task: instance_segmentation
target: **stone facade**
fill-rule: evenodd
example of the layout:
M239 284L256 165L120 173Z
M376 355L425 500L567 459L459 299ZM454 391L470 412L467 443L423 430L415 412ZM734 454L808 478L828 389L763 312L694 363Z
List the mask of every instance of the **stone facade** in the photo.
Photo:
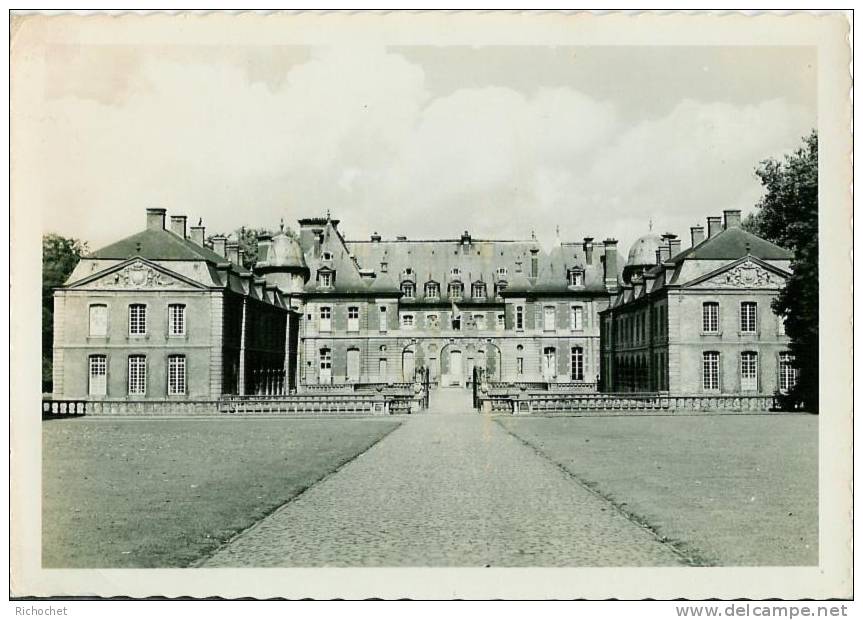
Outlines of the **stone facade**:
M625 265L619 264L616 240L557 241L545 248L534 238L519 240L474 239L468 232L448 240L393 239L346 240L331 217L299 219L299 234L261 235L254 274L243 267L238 245L218 236L206 245L202 226L187 232L184 216L174 216L167 230L163 209L148 209L146 229L85 257L55 295L54 398L102 400L205 400L227 395L277 395L321 389L322 385L410 383L425 368L433 385L466 386L478 367L491 382L561 391L645 391L687 394L704 392L704 353L714 353L717 379L710 393L770 393L779 389L788 342L769 305L789 273L789 253L739 229L739 212L728 211L724 228L712 221L708 238L693 228L693 247L682 251L675 235L645 235L633 245ZM716 304L715 323L705 332L705 304ZM742 308L756 306L744 330L740 328ZM744 353L747 376L740 379Z
M710 235L705 239L701 227L692 228L692 247L682 251L675 235L666 235L658 241L653 265L627 265L628 275L610 308L601 313L602 331L602 390L612 392L645 392L666 391L673 394L772 394L787 390L796 379L790 361L783 320L772 312L771 303L790 274L790 253L741 229L739 210L725 211L724 226L717 226L717 218L709 218Z

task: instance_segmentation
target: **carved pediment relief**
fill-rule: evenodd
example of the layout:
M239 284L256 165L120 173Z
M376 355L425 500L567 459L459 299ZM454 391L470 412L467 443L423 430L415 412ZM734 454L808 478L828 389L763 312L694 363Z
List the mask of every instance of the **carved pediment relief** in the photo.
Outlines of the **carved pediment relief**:
M781 287L785 281L785 277L766 269L752 261L747 260L735 266L706 280L693 285L693 287L702 288L767 288L771 289Z
M162 289L191 289L196 288L183 280L173 277L150 265L140 261L136 261L121 268L90 281L80 286L80 288L97 289L157 290Z

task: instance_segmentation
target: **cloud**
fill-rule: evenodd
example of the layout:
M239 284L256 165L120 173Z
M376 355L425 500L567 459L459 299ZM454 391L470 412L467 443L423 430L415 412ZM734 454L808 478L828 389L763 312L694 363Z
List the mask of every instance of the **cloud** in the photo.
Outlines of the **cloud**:
M660 116L632 124L622 118L617 101L598 100L568 85L524 91L504 85L429 93L423 67L383 48L318 48L286 67L281 77L269 66L267 81L253 77L244 63L176 55L123 56L123 66L135 74L122 79L122 97L111 97L118 73L108 72L106 85L87 84L107 63L76 59L61 88L48 89L38 101L15 110L15 126L26 141L15 162L45 182L25 189L28 200L42 211L51 230L91 240L96 247L140 228L146 206L164 206L171 212L203 217L210 231L229 231L241 225L265 226L331 211L353 237L362 237L376 229L386 235L453 236L468 228L475 236L526 237L534 227L541 236L551 237L557 224L568 238L618 236L625 246L645 230L651 217L659 228L684 234L687 227L728 207L750 208L760 193L753 169L759 160L793 149L814 122L809 111L779 98L745 105L685 99Z

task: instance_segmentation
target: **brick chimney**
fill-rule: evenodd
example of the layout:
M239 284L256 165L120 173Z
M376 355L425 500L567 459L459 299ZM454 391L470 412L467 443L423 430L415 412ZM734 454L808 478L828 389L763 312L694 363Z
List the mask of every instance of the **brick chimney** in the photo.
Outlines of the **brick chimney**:
M670 250L670 257L676 256L681 250L681 246L682 242L681 239L674 237L676 238L670 238L668 242Z
M587 265L591 265L593 256L593 237L584 237L583 249L585 256L585 260Z
M175 215L170 217L171 231L177 235L184 239L186 238L187 216L183 215Z
M707 218L708 226L708 238L712 238L722 230L722 218L717 216L712 216Z
M162 208L146 208L146 226L148 230L164 230L165 226L166 209Z
M696 246L704 240L704 230L703 226L694 226L690 228L691 234L691 241L692 247Z
M604 251L604 277L606 289L607 288L616 290L617 286L618 270L617 247L618 240L609 238L603 241Z
M200 246L204 247L205 233L205 227L201 225L190 227L190 237L193 242Z
M724 227L726 230L733 227L741 227L741 210L737 209L733 210L723 210L724 222Z
M213 247L213 251L217 254L223 257L226 257L226 237L221 235L216 235L211 240Z
M226 242L225 247L225 255L228 260L235 265L239 265L239 244L235 240L230 242Z

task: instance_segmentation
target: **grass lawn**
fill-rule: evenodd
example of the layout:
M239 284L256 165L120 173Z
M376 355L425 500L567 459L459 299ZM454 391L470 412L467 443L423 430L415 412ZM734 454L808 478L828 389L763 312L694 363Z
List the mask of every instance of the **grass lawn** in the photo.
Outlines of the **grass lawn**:
M102 420L84 418L43 422L43 566L47 568L118 567L182 567L207 554L238 531L244 529L366 449L399 425L393 420L346 419L306 420L274 419L211 420Z
M813 565L818 563L818 417L805 415L720 415L708 416L496 418L505 428L625 510L651 525L658 533L678 543L680 548L709 565Z

